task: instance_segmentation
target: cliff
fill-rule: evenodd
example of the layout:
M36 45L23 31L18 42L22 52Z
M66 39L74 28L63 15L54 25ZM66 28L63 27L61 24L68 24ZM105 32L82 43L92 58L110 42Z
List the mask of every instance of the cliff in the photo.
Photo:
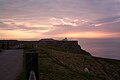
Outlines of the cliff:
M80 54L87 55L91 56L91 54L86 51L80 48L82 47L79 45L78 46L78 41L39 41L39 46L42 46L54 49L57 49L58 50L67 52L72 53Z

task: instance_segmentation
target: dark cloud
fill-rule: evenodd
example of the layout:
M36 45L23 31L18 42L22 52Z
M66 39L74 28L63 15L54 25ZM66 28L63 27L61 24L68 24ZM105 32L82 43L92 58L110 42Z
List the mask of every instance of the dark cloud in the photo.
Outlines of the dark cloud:
M103 17L108 16L119 14L120 10L118 9L120 9L120 5L117 4L120 2L120 0L84 0L86 4L90 5L89 6L89 9L96 13L97 14L101 15L99 16L105 16Z
M0 0L0 15L1 13L0 17L12 17L17 18L15 17L19 18L24 17L24 18L33 17L53 17L51 16L60 17L66 17L64 16L77 17L91 18L97 18L98 16L98 18L102 16L102 17L107 16L119 14L120 12L119 10L120 8L119 2L120 0Z
M18 29L14 26L10 26L6 24L4 24L4 23L0 21L0 30L11 30Z
M98 27L93 28L97 31L104 32L116 33L120 33L120 22L114 22L116 23L105 24Z
M116 16L112 16L105 18L103 18L96 20L98 23L106 23L113 22L119 20L120 20L120 15Z

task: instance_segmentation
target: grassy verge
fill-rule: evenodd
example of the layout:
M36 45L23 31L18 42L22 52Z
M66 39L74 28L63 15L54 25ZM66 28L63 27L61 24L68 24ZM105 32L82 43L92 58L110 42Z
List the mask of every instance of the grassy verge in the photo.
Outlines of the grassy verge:
M40 77L40 80L92 80L94 76L95 75L84 72L78 72L74 70L71 68L70 67L70 66L63 63L58 59L49 52L51 52L49 48L49 50L45 49L46 50L41 49L43 50L39 50L39 69L40 75L39 73Z

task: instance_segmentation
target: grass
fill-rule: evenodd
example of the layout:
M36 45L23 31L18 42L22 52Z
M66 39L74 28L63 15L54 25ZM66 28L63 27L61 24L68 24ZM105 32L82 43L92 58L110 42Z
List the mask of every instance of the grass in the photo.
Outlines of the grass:
M100 58L94 59L94 57L82 55L81 54L77 54L69 53L58 51L51 49L42 49L42 53L40 50L39 55L42 55L39 57L40 61L39 61L40 66L44 65L44 67L40 68L43 69L43 68L47 70L47 69L53 70L53 72L50 72L54 75L53 76L55 76L58 77L56 73L58 73L62 71L63 70L63 73L66 73L66 77L69 77L70 79L71 80L71 79L76 80L76 79L73 79L76 78L77 77L77 80L105 80L109 80L111 78L113 79L112 75L113 76L117 77L115 75L119 76L119 74L117 74L120 70L119 69L120 64L119 66L120 61L105 59L98 59ZM90 71L90 73L88 73L84 72L84 68L86 68L87 67ZM49 80L49 77L45 77L48 78L44 80L48 80L47 79ZM54 77L53 78L52 80L55 80ZM110 66L112 65L112 67L108 67ZM49 70L48 70L48 74L49 72L50 74ZM61 79L60 77L60 80L62 80L62 77ZM68 80L67 79L63 79L64 80ZM43 54L44 56L44 57L42 56ZM54 66L58 65L57 66L57 67ZM48 65L49 67L49 68L47 67ZM46 74L47 74L47 73L43 73ZM111 74L114 73L115 73L115 74ZM62 70L61 69L62 66ZM39 72L41 72L40 70ZM71 75L72 73L72 77ZM56 72L57 71L59 72Z
M40 56L39 61L39 68L40 76L40 80L76 80L79 78L77 77L81 77L77 75L79 74L76 74L68 68L68 67L61 63L52 56L47 52L44 52L38 55L43 55L45 56L41 58ZM85 80L87 79L83 79L81 80Z
M39 69L40 75L40 79L43 80L93 80L91 79L96 78L95 75L87 73L83 71L77 71L70 66L72 65L65 64L59 59L54 55L50 52L54 50L49 51L51 50L50 49L46 50L46 49L44 50L42 49L39 54L40 55L39 58L39 65L40 71ZM66 52L65 54L67 55ZM44 54L44 58L43 56Z

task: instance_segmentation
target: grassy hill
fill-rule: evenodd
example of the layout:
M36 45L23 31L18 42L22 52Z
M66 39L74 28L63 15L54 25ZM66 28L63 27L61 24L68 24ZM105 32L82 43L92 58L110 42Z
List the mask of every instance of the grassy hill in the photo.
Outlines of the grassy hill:
M39 49L39 64L40 80L119 80L120 78L120 68L119 70L120 65L120 61L107 59L98 58L90 56L83 55L79 54L65 53L67 52L58 51L50 49ZM85 68L88 68L89 72L89 73L84 71Z

